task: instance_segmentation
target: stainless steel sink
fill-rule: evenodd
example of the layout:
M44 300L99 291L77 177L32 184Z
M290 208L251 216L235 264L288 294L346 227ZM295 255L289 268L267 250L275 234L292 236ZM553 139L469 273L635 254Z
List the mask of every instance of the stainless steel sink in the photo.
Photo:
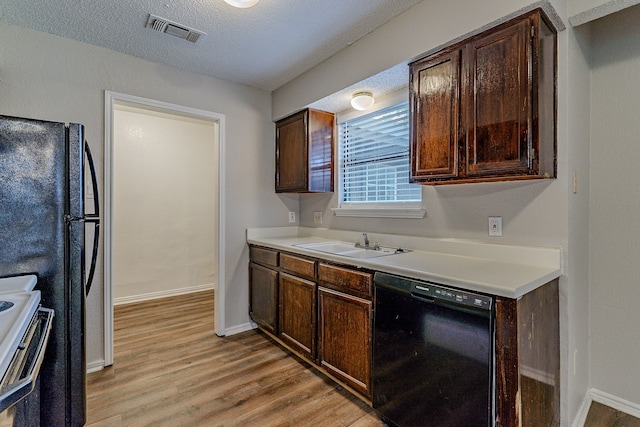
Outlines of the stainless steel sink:
M327 242L322 242L301 244L293 245L301 248L353 258L357 258L364 259L381 257L406 252L406 250L384 247L369 247L371 248L357 247L353 243L337 241L329 241Z

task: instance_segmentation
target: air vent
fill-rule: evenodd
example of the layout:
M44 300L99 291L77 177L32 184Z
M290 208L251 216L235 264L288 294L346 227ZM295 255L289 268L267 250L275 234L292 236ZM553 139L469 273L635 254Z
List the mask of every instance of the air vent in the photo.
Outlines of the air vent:
M205 33L175 22L150 14L147 21L146 27L162 33L165 33L188 41L194 43L198 41L200 37L206 34Z

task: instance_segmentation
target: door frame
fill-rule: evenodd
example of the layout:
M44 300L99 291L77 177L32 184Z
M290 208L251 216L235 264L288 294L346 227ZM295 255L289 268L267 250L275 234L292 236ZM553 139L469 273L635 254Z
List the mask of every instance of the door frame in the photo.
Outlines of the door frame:
M105 94L104 159L104 206L102 216L102 221L104 233L104 285L104 367L113 365L113 294L112 271L113 265L112 252L113 184L112 180L113 170L113 154L114 132L113 125L114 109L117 103L137 104L140 108L159 109L171 114L184 115L217 123L218 136L218 172L217 195L218 215L217 234L218 240L217 263L217 282L214 289L215 317L214 325L216 335L225 336L225 258L224 254L225 228L224 166L225 162L224 152L225 140L225 115L218 113L111 91L106 90Z

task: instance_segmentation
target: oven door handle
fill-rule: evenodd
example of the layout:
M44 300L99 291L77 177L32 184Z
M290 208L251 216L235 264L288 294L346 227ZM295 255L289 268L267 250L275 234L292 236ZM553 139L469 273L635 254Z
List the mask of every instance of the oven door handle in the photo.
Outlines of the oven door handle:
M12 406L28 395L33 391L41 367L52 325L54 314L53 310L45 308L39 308L38 313L40 317L39 322L43 322L42 330L36 351L31 364L29 367L27 376L7 386L0 391L0 412Z

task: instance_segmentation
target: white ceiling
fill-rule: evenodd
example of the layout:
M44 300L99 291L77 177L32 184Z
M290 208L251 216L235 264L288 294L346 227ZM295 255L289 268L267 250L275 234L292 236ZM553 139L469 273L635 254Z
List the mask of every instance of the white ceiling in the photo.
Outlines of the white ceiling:
M422 0L262 0L253 8L239 9L230 6L222 0L2 0L0 18L13 24L104 47L145 59L271 91L279 87L338 52ZM150 13L206 33L196 44L144 27Z

